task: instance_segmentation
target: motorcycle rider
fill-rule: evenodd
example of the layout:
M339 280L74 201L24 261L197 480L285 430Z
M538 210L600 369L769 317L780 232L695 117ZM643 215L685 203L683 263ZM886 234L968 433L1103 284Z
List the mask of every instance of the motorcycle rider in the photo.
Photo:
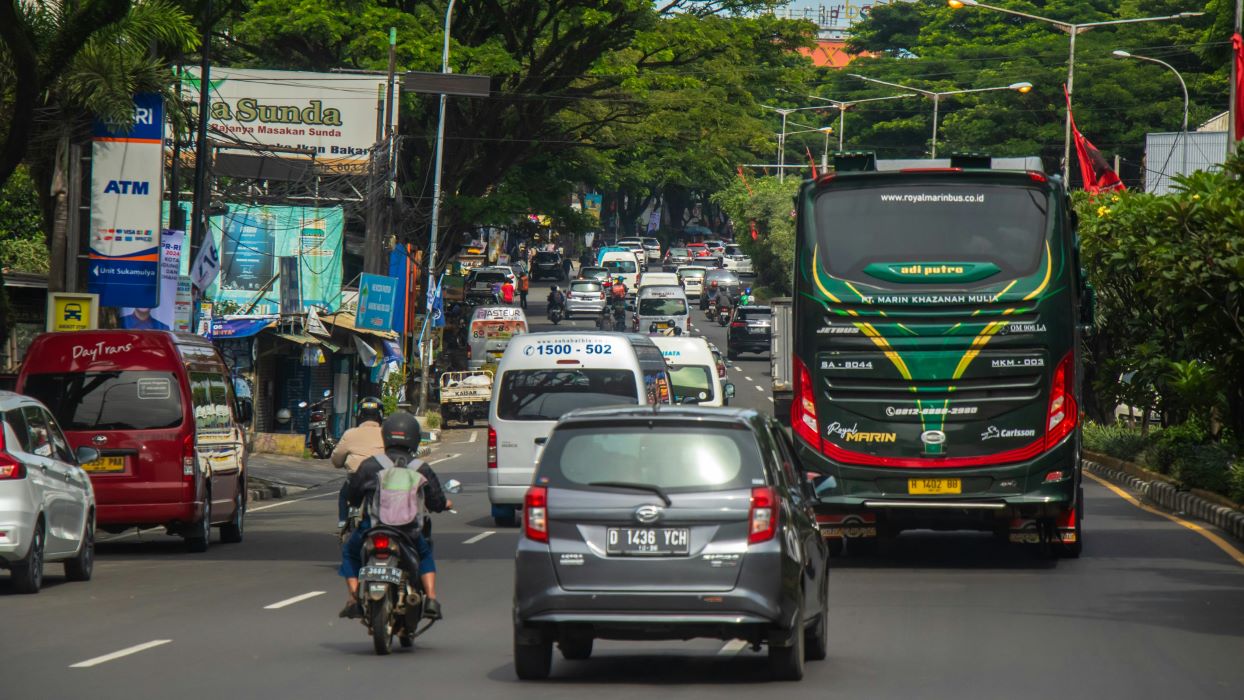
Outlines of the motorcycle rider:
M627 288L622 277L618 276L615 280L613 285L610 290L612 298L615 302L620 301L624 302L627 294Z
M421 439L421 429L416 418L408 412L398 411L386 419L381 428L385 454L392 463L394 468L416 468L425 479L423 495L426 511L432 513L444 512L452 507L452 501L447 499L436 474L428 464L416 458ZM339 617L352 618L360 617L363 611L358 598L358 575L362 562L362 548L366 532L371 526L372 515L366 512L363 520L342 549L342 563L338 573L346 579L349 598ZM441 607L436 599L435 582L436 567L431 544L422 532L422 523L415 523L403 529L404 533L418 555L420 580L427 598L424 609L424 617L437 621L442 618ZM376 457L368 457L348 479L348 503L354 507L361 507L379 487L379 474L385 466Z
M366 459L384 452L381 423L384 419L382 402L376 397L366 397L359 401L356 411L356 426L345 431L330 456L331 463L337 468L345 468L348 472L347 476L354 474ZM348 480L342 485L338 501L338 530L345 529L349 509L346 499Z
M740 298L739 302L739 306L744 306L749 305L753 302L752 295L752 291L750 287L746 287L744 291Z
M716 302L719 296L719 288L717 279L710 282L710 286L707 292L707 298L710 306Z
M556 308L562 309L564 313L566 299L564 293L560 290L558 286L554 285L546 299L547 307L547 313L551 316L553 310Z

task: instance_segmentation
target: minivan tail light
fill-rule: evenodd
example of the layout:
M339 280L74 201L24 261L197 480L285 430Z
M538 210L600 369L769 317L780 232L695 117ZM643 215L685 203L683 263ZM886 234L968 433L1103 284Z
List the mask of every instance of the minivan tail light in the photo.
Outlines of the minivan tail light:
M194 433L188 433L185 437L183 443L182 457L183 473L183 477L192 477L195 475L197 454L195 446L195 437Z
M1045 449L1051 448L1073 431L1078 421L1078 407L1075 399L1074 352L1069 352L1058 364L1053 374L1047 411L1047 427Z
M749 544L761 543L772 539L776 533L778 521L778 514L776 493L772 487L753 487L751 497L751 504L749 516L749 529L748 540Z
M525 536L534 541L547 543L549 539L548 528L547 487L533 486L527 490L524 501L524 515L523 519Z
M791 423L793 432L819 452L822 448L817 416L815 396L809 371L806 366L797 356L793 356L793 399L791 409Z
M495 429L490 425L488 429L487 446L487 468L492 469L497 469L497 435Z

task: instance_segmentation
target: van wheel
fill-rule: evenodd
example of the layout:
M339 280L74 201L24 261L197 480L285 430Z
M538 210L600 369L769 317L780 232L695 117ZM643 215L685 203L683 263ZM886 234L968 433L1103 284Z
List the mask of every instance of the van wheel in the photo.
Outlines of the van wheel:
M186 535L186 542L187 550L192 553L199 553L206 552L210 544L211 530L211 492L207 491L205 497L205 503L203 516L201 520L192 526L193 532Z
M78 554L72 559L65 561L64 566L66 578L71 581L87 581L91 579L93 570L95 538L94 513L92 512L87 514L87 521L84 526L82 541Z
M522 641L517 625L514 632L513 655L516 675L523 680L543 680L547 678L551 670L552 656L552 640L546 635L541 635L539 641L532 643Z
M771 674L775 680L784 681L797 681L803 679L805 664L805 635L801 628L794 632L790 645L785 647L781 647L770 644L768 651L768 658ZM802 611L800 611L795 620L802 620Z
M41 518L37 523L32 536L30 550L24 560L13 564L11 574L12 584L16 592L26 594L33 594L38 593L41 587L43 576L45 537L45 527Z
M247 503L244 481L239 483L237 493L235 497L235 513L232 520L220 528L220 538L222 543L239 543L243 541L244 535L244 522Z

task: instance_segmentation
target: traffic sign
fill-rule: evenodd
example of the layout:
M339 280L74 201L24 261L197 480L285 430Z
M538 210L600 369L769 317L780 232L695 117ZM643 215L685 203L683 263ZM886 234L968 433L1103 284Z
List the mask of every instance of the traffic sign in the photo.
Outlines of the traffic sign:
M47 328L49 332L90 330L98 328L99 294L86 293L49 292L48 297Z

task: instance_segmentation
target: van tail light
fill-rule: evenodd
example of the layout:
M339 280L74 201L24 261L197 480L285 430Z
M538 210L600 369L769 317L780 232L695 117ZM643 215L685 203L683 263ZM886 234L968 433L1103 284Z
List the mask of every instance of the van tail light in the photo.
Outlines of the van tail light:
M192 432L186 435L183 442L182 458L183 472L183 477L194 477L196 470L197 453L195 445L195 434Z
M533 541L548 543L549 539L548 529L547 488L540 486L532 486L527 491L524 501L524 534Z
M749 531L748 540L749 544L754 544L772 540L776 533L778 521L777 499L774 489L770 487L753 487L751 497L751 504L749 516Z
M497 435L495 429L489 425L488 431L487 444L487 468L492 469L497 469Z
M821 440L817 418L815 396L809 371L799 357L793 355L793 398L791 410L791 423L794 433L818 451L822 449Z
M1045 440L1045 449L1051 448L1073 431L1078 421L1078 408L1075 398L1075 375L1074 352L1069 352L1058 364L1053 374L1047 413L1047 430Z

